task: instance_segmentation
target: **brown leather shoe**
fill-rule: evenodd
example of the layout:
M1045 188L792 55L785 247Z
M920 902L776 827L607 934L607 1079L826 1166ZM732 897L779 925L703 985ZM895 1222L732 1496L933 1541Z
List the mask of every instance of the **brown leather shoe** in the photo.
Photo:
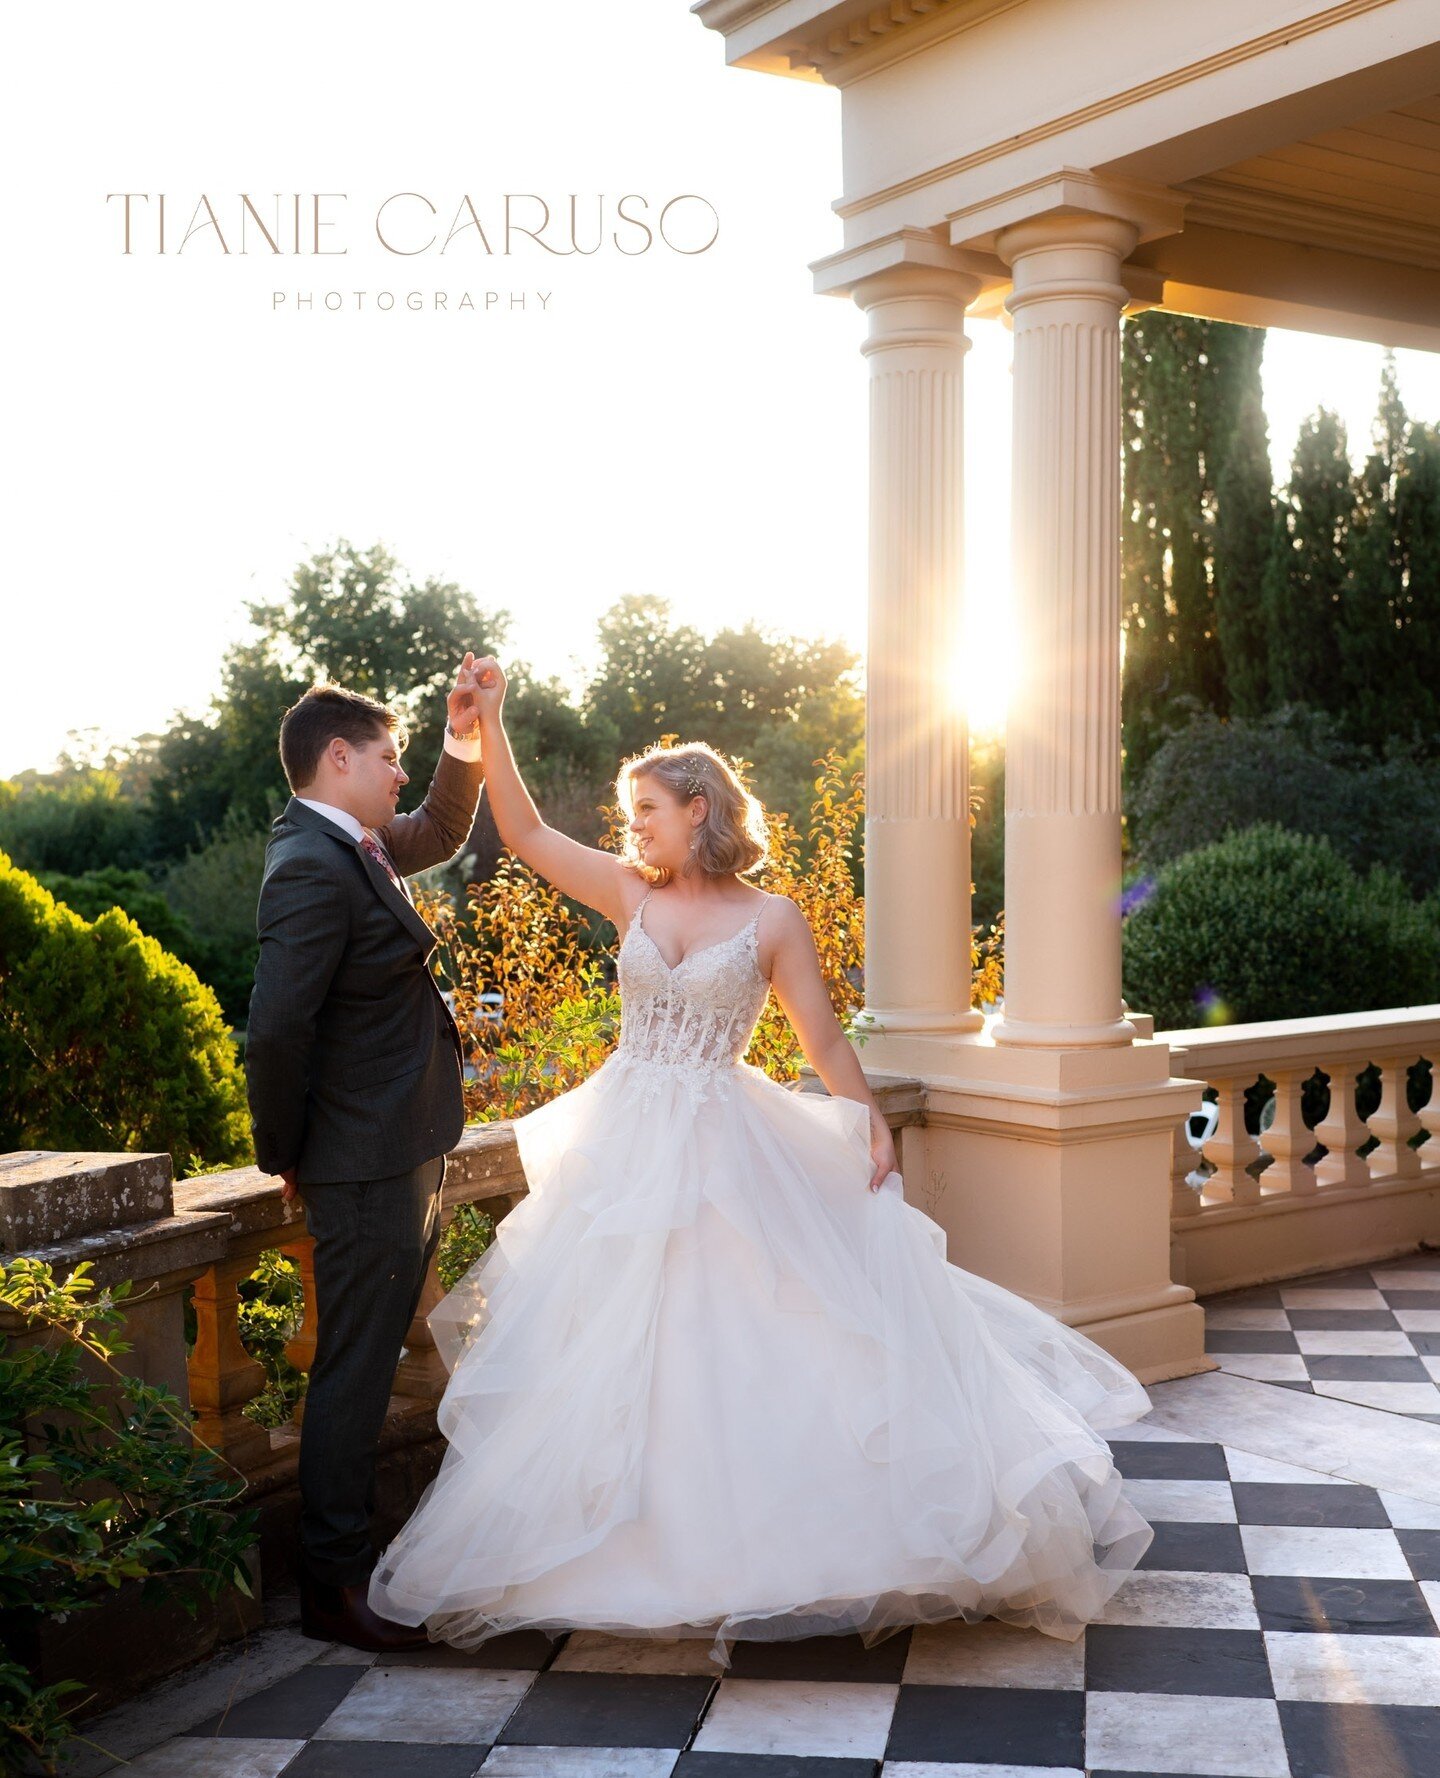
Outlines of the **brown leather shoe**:
M340 1643L366 1651L383 1653L400 1652L431 1646L425 1628L399 1624L376 1613L368 1603L368 1581L348 1586L325 1585L303 1575L300 1580L301 1630L308 1637Z

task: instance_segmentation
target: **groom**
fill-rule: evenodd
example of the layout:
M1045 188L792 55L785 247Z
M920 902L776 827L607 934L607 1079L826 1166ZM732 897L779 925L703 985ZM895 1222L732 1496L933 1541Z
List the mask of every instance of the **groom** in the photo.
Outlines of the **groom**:
M413 905L404 877L455 857L471 830L482 785L475 656L467 652L450 693L444 746L426 797L414 813L398 814L405 736L395 712L369 698L333 685L316 685L285 713L278 736L281 761L293 795L272 827L258 907L259 956L249 1009L245 1062L256 1157L260 1170L281 1177L287 1204L301 1192L314 1254L318 1338L304 1405L300 1461L303 1633L381 1652L428 1645L426 1631L389 1622L367 1605L375 1456L397 1363L437 1240L445 1158L464 1128L461 1037L428 966L434 936Z

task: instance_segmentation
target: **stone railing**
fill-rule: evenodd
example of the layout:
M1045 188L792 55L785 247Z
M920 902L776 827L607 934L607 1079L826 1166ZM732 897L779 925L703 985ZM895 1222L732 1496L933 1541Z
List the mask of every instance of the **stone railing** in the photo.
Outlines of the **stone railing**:
M1199 1153L1177 1129L1172 1184L1173 1276L1200 1293L1371 1260L1440 1240L1440 1083L1432 1084L1427 1103L1412 1111L1407 1084L1418 1063L1440 1063L1440 1004L1347 1015L1157 1033L1171 1048L1171 1074L1195 1079L1215 1090L1216 1124ZM1312 1128L1302 1115L1307 1085L1318 1073L1328 1085L1328 1107ZM1259 1134L1247 1126L1247 1106L1263 1096L1262 1079L1273 1085L1273 1117ZM1363 1116L1357 1097L1357 1079L1372 1068L1379 1073L1379 1102Z

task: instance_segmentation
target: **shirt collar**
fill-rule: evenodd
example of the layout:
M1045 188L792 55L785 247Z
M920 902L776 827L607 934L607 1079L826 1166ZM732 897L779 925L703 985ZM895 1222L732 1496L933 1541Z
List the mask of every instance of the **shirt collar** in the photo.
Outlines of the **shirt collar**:
M364 838L364 830L361 823L352 815L346 811L332 805L305 797L296 797L298 801L338 826L353 840L358 843Z

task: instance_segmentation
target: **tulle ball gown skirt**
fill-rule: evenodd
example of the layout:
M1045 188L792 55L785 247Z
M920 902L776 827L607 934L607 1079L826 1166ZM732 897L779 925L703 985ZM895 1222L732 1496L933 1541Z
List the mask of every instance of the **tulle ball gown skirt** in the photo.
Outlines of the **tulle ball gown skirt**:
M712 1636L711 1658L726 1665L730 1641L858 1631L869 1643L908 1623L992 1617L1073 1639L1136 1567L1154 1533L1125 1497L1103 1433L1147 1413L1149 1398L1132 1374L1092 1342L1012 1293L947 1262L945 1232L902 1195L898 1176L872 1194L865 1110L852 1102L790 1092L743 1063L710 1077L615 1056L587 1082L514 1126L530 1190L430 1321L451 1373L438 1413L449 1447L439 1474L375 1571L369 1596L377 1611L465 1649L521 1626L663 1637Z

